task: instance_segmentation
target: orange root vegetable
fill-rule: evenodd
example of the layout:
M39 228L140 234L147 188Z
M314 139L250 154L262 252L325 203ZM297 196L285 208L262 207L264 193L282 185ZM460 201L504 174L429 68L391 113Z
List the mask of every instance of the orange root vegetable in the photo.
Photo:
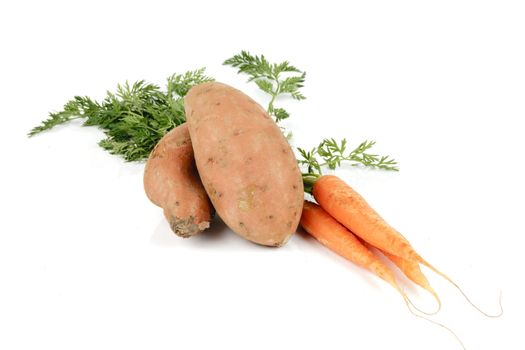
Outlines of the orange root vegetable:
M359 238L354 235L346 228L331 216L320 206L311 202L305 201L303 205L303 210L300 223L303 228L318 241L341 256L354 263L371 271L384 280L397 290L402 296L408 309L414 316L434 324L450 332L458 341L465 350L464 345L457 335L449 328L442 324L415 313L410 306L415 307L406 294L399 286L395 280L395 276L391 270L361 242Z
M181 237L189 237L198 233L209 227L213 212L213 208L199 177L195 164L192 147L187 124L182 124L169 132L159 141L150 155L144 171L144 189L149 199L158 206L164 209L164 214L174 232Z
M416 265L423 264L455 286L472 306L487 317L500 317L503 312L500 296L500 312L495 315L488 314L472 303L459 286L453 280L430 264L417 253L405 237L387 223L360 195L341 179L332 175L318 177L313 186L312 192L317 202L332 216L362 240L382 251L396 257L406 260L409 264Z
M185 109L197 167L204 186L217 213L229 228L242 237L258 244L269 246L283 246L295 232L298 226L304 197L301 173L290 145L275 122L261 106L244 93L230 86L216 82L211 82L194 86L185 97Z
M403 236L384 221L375 210L370 207L364 198L343 181L337 177L332 175L326 175L320 177L314 184L312 192L317 202L332 216L338 221L362 239L373 246L383 251L410 261L420 261L419 256Z
M338 222L321 207L311 202L305 201L303 205L303 210L300 222L301 226L311 235L324 245L341 256L354 263L369 270L387 282L392 286L406 298L405 294L398 285L395 279L393 272L346 228Z

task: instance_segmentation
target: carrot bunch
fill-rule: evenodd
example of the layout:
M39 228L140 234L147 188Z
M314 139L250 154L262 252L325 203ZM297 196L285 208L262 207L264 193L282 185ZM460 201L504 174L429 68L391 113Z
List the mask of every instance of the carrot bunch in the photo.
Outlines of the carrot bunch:
M498 317L503 313L502 308L497 315L490 315L481 310L471 302L456 283L446 275L434 267L418 254L406 238L387 223L360 195L341 179L333 175L315 176L308 174L304 179L305 183L310 185L311 193L319 205L309 201L305 201L300 223L304 230L324 245L338 254L354 263L371 271L395 288L402 296L410 311L416 315L447 329L457 338L455 334L445 326L414 313L410 305L419 311L424 312L414 306L396 281L394 273L379 257L371 248L375 248L386 257L403 272L406 277L432 294L438 302L438 309L434 312L425 314L429 315L437 313L441 307L441 301L422 271L420 265L427 267L441 276L454 285L463 295L472 306L488 317Z

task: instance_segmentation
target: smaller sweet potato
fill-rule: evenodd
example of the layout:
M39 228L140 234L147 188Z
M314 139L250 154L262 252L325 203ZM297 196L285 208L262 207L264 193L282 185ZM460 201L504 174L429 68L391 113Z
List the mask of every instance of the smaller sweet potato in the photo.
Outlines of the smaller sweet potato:
M144 189L149 199L158 206L164 209L164 214L175 234L184 237L190 237L208 228L213 214L213 207L199 177L195 163L192 146L187 124L182 124L169 132L159 141L150 155L145 168L144 177Z

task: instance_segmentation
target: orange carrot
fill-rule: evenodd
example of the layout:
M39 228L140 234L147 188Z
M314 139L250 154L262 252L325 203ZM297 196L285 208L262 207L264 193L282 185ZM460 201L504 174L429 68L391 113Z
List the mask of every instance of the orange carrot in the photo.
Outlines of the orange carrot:
M391 270L367 248L347 229L333 218L321 207L311 202L305 201L300 222L301 226L311 235L324 245L338 254L354 263L371 271L391 285L405 297L405 293L400 288L396 282L395 276Z
M360 195L343 181L337 177L332 175L326 175L320 177L315 183L312 191L315 199L326 211L338 221L362 239L373 246L383 251L410 261L420 261L419 256L403 236L384 221L375 210L371 208L361 195Z
M411 309L410 305L414 306L405 293L399 286L392 271L360 241L361 240L327 213L323 208L309 201L305 201L300 221L301 226L311 235L321 243L341 256L360 266L368 269L387 282L401 294L410 312L417 317L443 328L450 332L458 341L465 350L464 345L457 335L449 328L440 323L427 318L416 313Z
M423 264L444 278L456 287L473 307L486 316L491 317L500 317L503 312L500 295L500 312L495 315L489 315L474 305L458 285L449 277L434 267L419 255L410 244L406 238L388 224L358 193L342 180L335 176L331 175L326 175L318 178L315 182L313 186L312 192L317 202L333 217L356 235L368 243L384 252L403 259L414 265Z

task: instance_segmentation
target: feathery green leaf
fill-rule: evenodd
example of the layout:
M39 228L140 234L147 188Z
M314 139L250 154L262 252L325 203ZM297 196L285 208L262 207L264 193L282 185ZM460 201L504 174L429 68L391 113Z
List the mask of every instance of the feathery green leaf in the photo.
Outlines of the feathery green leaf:
M300 165L306 166L308 175L322 175L322 168L327 167L333 170L341 166L342 162L347 162L353 166L362 166L372 168L394 171L398 171L397 162L388 156L380 156L366 152L375 145L375 141L364 141L351 151L346 153L347 140L343 138L339 144L334 138L329 139L324 139L319 145L308 152L302 149L298 148L299 153L302 158L298 161Z
M226 60L223 64L238 68L238 73L248 74L249 78L248 81L254 81L260 89L271 97L270 101L267 108L267 112L273 117L277 123L289 117L289 113L282 108L277 108L273 105L275 101L279 96L288 95L297 100L302 100L306 98L300 90L304 85L305 77L305 73L293 66L287 61L279 63L270 63L264 55L253 55L246 51L240 51L242 52ZM292 73L299 73L299 75L288 76ZM283 78L283 74L289 75Z
M108 91L104 100L99 103L87 97L76 96L70 101L65 104L62 111L49 114L49 118L30 131L28 135L32 136L73 119L84 118L83 126L97 126L105 132L106 138L100 141L99 145L111 153L122 156L127 161L145 160L158 141L172 128L185 122L184 102L183 98L192 86L205 82L214 80L204 74L204 68L180 74L174 74L167 79L166 90L161 90L159 86L141 80L131 84L127 82L118 85L115 93Z

